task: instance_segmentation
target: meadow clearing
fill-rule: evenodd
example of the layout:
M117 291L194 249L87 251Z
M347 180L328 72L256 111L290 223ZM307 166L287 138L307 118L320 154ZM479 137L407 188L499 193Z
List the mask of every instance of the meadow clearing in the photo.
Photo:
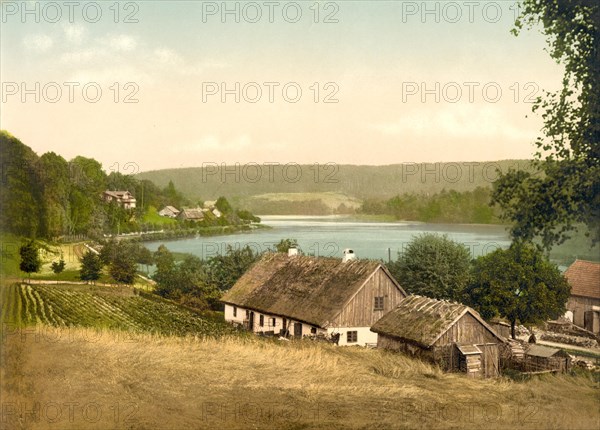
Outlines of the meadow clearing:
M170 316L170 329L164 328L165 312L191 312L168 302L155 306L148 298L114 288L113 293L92 287L21 285L2 295L3 327L1 365L2 387L2 429L173 429L190 428L231 429L262 428L285 429L316 428L400 429L405 428L451 428L596 429L600 423L598 381L588 372L563 375L546 375L519 382L505 377L493 380L473 380L459 374L445 374L435 367L399 354L358 347L340 347L313 341L278 341L230 331L218 320L196 315L204 332ZM10 310L17 304L20 299L20 311Z

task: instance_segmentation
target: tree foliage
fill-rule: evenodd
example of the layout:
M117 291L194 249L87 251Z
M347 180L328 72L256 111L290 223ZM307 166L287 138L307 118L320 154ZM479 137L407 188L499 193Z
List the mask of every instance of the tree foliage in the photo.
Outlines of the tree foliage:
M532 324L559 317L565 312L565 305L570 293L570 286L555 265L551 263L536 246L523 242L516 242L507 250L500 249L479 258L475 261L473 272L473 281L467 288L465 297L469 304L480 312L485 319L498 316L507 318L511 323L513 339L515 335L515 326L517 322L524 324Z
M56 261L52 262L51 267L52 271L57 275L63 272L66 266L66 264L62 256L61 257L58 261Z
M447 237L434 234L421 234L412 240L396 261L388 265L390 271L396 278L407 292L440 299L462 300L464 290L470 279L470 258L469 251L462 245L451 240Z
M298 248L298 243L296 239L293 239L287 238L285 239L281 239L275 246L275 250L276 252L287 253L290 248Z
M254 251L247 245L236 250L233 246L228 246L225 255L217 255L210 258L206 261L207 268L208 282L222 291L230 289L237 281L258 259L261 255Z
M222 214L227 215L231 213L232 213L232 208L230 204L226 198L222 196L217 199L215 206Z
M111 276L117 283L128 284L132 284L134 283L137 270L135 259L135 249L129 244L123 241L116 243L111 261L109 267L109 272Z
M80 273L79 276L81 280L86 281L95 281L99 279L101 274L102 268L103 267L102 262L98 255L90 250L87 250L83 255L81 259Z
M561 89L555 92L547 92L534 103L533 112L540 112L544 122L543 133L536 141L536 172L526 172L512 170L495 183L493 201L503 208L505 218L515 223L510 233L519 240L530 240L539 235L545 248L564 242L579 223L586 223L596 242L600 239L600 94L599 86L600 78L599 40L600 36L600 3L593 0L561 0L551 1L525 0L513 33L518 34L524 29L542 24L551 57L565 66Z
M41 267L42 262L39 256L39 251L37 246L32 239L24 244L19 248L20 260L20 270L28 274L34 273L39 271Z

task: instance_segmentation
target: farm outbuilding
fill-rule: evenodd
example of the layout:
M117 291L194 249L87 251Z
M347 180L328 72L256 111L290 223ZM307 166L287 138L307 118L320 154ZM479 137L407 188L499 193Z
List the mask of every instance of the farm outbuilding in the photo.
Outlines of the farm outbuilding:
M398 351L434 362L449 371L464 371L471 377L493 377L499 375L499 363L500 349L507 341L495 332L480 316L476 311L462 304L414 295L402 299L398 306L375 323L371 330L378 333L378 348Z
M529 346L525 352L521 370L528 372L533 372L554 371L563 373L568 371L571 366L571 358L569 354L559 349L537 344L534 344Z

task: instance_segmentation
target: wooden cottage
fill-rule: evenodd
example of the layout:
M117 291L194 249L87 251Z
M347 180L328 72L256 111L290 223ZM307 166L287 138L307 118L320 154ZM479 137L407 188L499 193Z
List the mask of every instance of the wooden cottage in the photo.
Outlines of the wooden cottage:
M198 222L204 220L204 212L199 208L183 208L179 213L176 218L182 221L191 221Z
M587 330L597 335L600 334L600 263L596 263L582 260L577 260L563 273L571 286L571 295L567 303L567 310L572 313L572 320L574 324Z
M165 217L172 218L176 218L180 211L176 208L172 206L166 206L158 212L159 215Z
M493 377L499 375L499 363L500 347L505 343L505 339L494 331L480 316L476 311L462 304L413 295L402 300L398 306L375 323L371 330L378 334L377 347L402 352L437 363L446 370L466 372L469 377Z
M304 256L295 254L296 249L286 253L267 253L244 274L222 298L225 308L225 319L231 323L243 325L250 330L266 334L300 337L307 336L322 336L338 338L339 345L376 345L377 335L369 330L371 325L396 306L406 294L398 283L380 262L368 260L360 260L346 256L342 259Z
M520 370L527 372L544 372L548 371L561 372L567 372L571 366L571 358L569 354L559 349L549 347L544 345L532 344L526 349Z

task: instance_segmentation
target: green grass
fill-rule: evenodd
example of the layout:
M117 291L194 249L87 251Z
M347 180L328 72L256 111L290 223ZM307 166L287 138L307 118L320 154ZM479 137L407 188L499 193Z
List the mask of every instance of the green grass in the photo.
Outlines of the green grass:
M170 225L177 224L177 220L171 218L160 216L157 209L151 206L150 206L144 215L142 219L142 223L150 223L162 225Z
M151 294L138 291L128 287L104 287L89 285L44 285L14 284L2 288L2 322L22 326L42 324L60 327L75 326L102 329L111 329L181 336L190 334L195 335L211 336L234 333L234 329L220 318L216 318L213 314L203 315Z
M2 277L9 276L20 276L21 272L19 268L19 255L18 250L21 245L21 238L17 236L7 233L0 233L0 274Z

